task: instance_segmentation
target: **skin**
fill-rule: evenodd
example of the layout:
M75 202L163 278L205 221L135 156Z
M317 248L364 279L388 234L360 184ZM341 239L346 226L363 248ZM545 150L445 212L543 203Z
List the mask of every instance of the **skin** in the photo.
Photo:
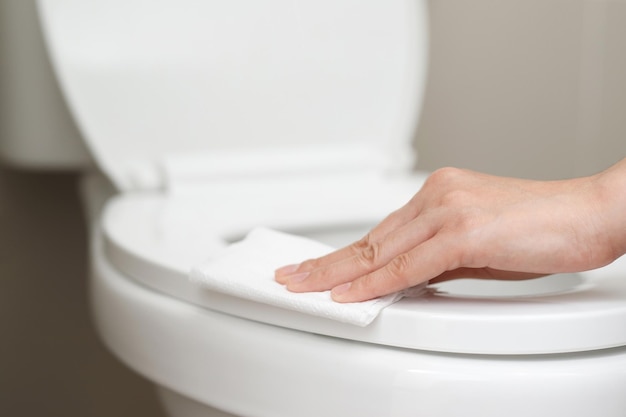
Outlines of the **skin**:
M307 260L297 265L287 265L275 271L275 279L294 292L322 291L332 289L332 298L338 302L354 302L367 300L411 287L427 281L434 282L458 278L509 279L528 279L553 273L582 271L604 266L626 253L626 158L604 172L592 176L558 181L538 181L492 176L466 170L446 168L435 171L412 199L404 206L387 217L359 241L320 258Z

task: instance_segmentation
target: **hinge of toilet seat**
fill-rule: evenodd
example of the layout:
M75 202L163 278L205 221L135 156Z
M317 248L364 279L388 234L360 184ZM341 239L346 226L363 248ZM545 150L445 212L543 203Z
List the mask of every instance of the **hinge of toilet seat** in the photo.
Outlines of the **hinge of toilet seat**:
M413 152L404 152L391 156L390 152L362 143L343 144L311 145L295 147L267 148L252 150L216 150L209 152L170 155L152 164L135 164L129 173L135 189L148 190L160 189L166 191L171 191L182 188L205 187L211 183L235 181L319 176L367 175L401 171L405 172L413 166Z

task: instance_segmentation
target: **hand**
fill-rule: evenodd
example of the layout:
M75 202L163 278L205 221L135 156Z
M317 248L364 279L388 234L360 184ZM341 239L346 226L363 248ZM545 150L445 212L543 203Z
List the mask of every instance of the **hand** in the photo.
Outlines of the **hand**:
M294 292L322 291L332 289L333 300L340 302L362 301L405 289L427 281L435 282L457 278L526 279L552 273L581 271L602 266L611 262L626 251L626 204L621 196L619 203L615 201L616 191L611 188L617 180L623 186L626 178L626 164L625 160L615 167L595 176L561 181L535 181L492 176L465 170L446 168L437 171L430 176L420 191L404 206L387 217L361 240L325 256L277 269L275 279ZM619 194L625 194L623 187Z

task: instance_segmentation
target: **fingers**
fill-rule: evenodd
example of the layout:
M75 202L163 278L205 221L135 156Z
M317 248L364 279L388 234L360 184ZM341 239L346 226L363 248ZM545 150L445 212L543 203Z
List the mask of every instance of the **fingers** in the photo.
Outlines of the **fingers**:
M376 270L390 262L399 255L409 251L414 247L431 237L435 230L434 222L428 221L428 215L419 220L414 220L394 232L389 234L383 239L378 241L364 240L355 249L355 254L332 263L321 266L310 271L300 272L286 277L285 283L290 291L299 292L328 290L346 282L353 280Z
M416 217L419 211L415 196L411 201L401 208L388 216L368 233L365 237L350 245L319 258L308 260L296 265L289 265L281 267L275 271L275 277L276 281L282 284L286 284L291 279L295 277L295 281L304 279L311 271L344 261L362 253L363 251L372 251L372 246L383 240L386 236L394 231L396 231Z
M354 280L340 285L334 288L331 293L333 300L340 302L359 302L393 293L417 285L441 274L454 267L455 251L445 239L434 237L409 251L405 252L394 258L387 264L381 268Z

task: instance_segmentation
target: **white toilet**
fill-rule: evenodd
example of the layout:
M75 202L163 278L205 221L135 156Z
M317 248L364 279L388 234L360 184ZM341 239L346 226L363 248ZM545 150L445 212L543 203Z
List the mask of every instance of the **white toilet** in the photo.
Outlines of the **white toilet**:
M336 246L351 242L417 191L426 175L410 172L414 155L410 144L420 107L426 67L426 3L417 0L223 1L39 0L41 20L60 85L87 144L103 174L85 174L84 195L93 224L91 294L97 328L104 342L122 362L155 383L170 416L307 417L311 416L410 417L503 416L624 417L626 411L626 258L599 270L521 282L455 281L434 287L422 298L405 299L385 309L371 325L362 328L207 291L186 279L189 269L259 225L310 236Z

